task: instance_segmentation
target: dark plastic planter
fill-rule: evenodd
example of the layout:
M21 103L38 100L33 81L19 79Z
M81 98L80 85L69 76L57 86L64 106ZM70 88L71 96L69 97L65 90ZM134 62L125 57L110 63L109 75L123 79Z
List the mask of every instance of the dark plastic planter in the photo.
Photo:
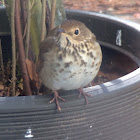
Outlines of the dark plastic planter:
M77 98L78 95L76 91L71 91L66 93L62 93L62 95L68 102L59 102L62 108L62 112L57 112L55 104L48 104L49 100L51 99L50 95L42 96L18 97L4 97L0 98L0 139L3 140L20 140L29 138L39 140L59 140L57 139L66 140L80 140L78 139L85 140L140 140L140 68L122 77L112 81L96 86L84 89L89 93L95 95L89 99L89 104L86 106L83 98ZM131 52L134 55L132 59L135 59L139 65L140 51L140 30L139 25L126 21L121 20L117 18L100 14L96 14L91 12L73 11L67 11L67 15L69 19L75 19L79 20L83 22L94 32L101 44L110 47L124 51L128 56ZM120 44L116 45L116 38L118 30L121 31L121 47Z

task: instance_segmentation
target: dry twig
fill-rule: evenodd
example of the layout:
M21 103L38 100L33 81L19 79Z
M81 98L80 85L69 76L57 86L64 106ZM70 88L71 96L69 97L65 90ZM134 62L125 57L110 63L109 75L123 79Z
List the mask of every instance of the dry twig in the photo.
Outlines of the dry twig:
M19 7L20 3L20 0L16 0L16 9L15 7L16 11L16 17L15 15L16 19L15 17L16 23L16 29L17 43L19 51L20 59L19 57L20 62L21 70L23 78L24 90L26 95L32 95L30 84L29 76L28 74L25 58L25 54L23 42L21 27L20 12L20 5Z
M11 30L12 44L12 96L15 96L15 92L16 80L16 52L15 37L15 0L12 1L11 14Z
M5 75L4 68L3 59L2 52L1 39L0 40L0 61L2 74L2 80L4 88L5 88Z

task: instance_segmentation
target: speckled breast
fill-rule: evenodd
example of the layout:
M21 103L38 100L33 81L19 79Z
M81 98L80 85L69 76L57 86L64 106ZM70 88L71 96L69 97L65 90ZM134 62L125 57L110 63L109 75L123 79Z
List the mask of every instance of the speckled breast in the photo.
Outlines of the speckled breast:
M43 84L50 89L55 90L59 90L61 89L66 90L70 90L77 89L86 85L92 81L94 79L98 72L101 64L102 59L102 55L101 51L100 46L97 42L92 43L88 42L81 42L78 44L74 44L70 42L67 42L67 47L64 48L58 47L60 49L58 49L54 50L47 55L47 61L44 62L44 66L45 66L42 70L40 74ZM57 53L55 53L56 51L57 50Z

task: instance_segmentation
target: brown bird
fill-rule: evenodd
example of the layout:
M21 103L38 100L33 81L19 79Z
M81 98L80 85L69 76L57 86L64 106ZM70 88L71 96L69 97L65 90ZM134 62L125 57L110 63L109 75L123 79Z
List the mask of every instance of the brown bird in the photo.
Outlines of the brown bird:
M51 103L55 101L56 101L56 104L59 111L61 111L61 109L58 102L58 99L65 101L64 99L59 96L57 91L61 89L62 90L71 90L78 89L80 93L81 94L85 97L86 103L88 103L87 98L88 94L83 91L83 87L90 83L95 77L97 74L99 70L101 64L102 58L102 54L100 46L96 41L96 37L95 36L84 24L79 21L73 20L66 20L59 26L53 29L49 34L45 40L41 42L40 47L39 59L37 71L39 72L39 75L42 82L46 87L52 90L54 94L54 98L49 102Z

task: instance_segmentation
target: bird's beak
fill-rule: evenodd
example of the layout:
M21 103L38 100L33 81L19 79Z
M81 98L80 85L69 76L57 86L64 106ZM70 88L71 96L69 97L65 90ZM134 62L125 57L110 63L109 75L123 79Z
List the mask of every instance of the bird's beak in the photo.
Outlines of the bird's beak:
M57 32L60 33L64 33L66 32L62 29L58 29Z

